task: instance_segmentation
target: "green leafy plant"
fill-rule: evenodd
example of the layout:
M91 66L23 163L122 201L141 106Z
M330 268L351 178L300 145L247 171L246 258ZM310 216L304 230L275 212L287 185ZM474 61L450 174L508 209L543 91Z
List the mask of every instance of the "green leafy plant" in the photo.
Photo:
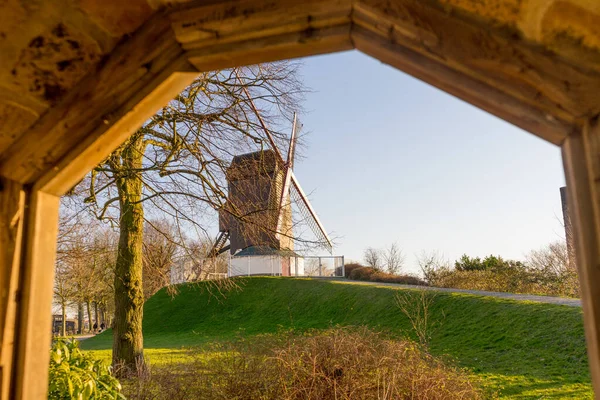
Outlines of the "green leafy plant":
M49 374L49 390L48 399L54 400L63 399L93 400L103 399L101 400L126 399L121 393L121 384L111 373L111 367L80 350L77 341L71 341L60 339L53 344L51 351Z

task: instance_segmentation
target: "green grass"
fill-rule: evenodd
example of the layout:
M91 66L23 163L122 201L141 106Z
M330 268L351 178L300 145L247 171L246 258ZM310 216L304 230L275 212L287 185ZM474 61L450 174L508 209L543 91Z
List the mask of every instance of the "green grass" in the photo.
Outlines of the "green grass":
M211 341L232 339L238 336L274 333L283 328L302 330L327 328L334 325L366 325L396 336L411 335L410 323L395 304L394 298L397 288L354 285L331 281L277 278L248 278L240 281L241 290L230 291L223 297L211 296L203 284L188 284L179 286L179 294L172 298L163 290L147 301L144 311L144 332L146 353L152 363L184 360L186 348L199 346ZM534 399L593 398L587 362L581 309L571 307L460 294L437 293L431 309L432 319L442 323L432 334L430 349L433 354L446 356L483 379L485 386L495 388L503 398ZM82 342L84 349L98 350L97 355L108 358L112 341L111 331Z

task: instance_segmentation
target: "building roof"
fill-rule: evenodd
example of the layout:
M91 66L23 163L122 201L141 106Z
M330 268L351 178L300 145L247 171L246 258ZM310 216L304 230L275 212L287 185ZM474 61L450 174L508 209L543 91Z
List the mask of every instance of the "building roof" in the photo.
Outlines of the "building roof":
M234 257L255 256L265 256L269 255L289 257L300 257L302 256L291 250L287 249L277 249L267 246L250 246L235 254Z

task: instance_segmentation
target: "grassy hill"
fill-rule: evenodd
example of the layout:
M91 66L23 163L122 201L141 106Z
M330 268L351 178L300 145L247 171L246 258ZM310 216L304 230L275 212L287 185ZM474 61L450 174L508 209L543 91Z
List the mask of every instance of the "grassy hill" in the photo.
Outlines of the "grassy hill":
M199 346L210 341L230 339L240 335L252 335L275 332L283 327L301 330L326 328L335 325L365 325L387 332L392 336L413 336L408 318L401 313L394 300L397 288L355 285L331 281L261 277L239 279L240 289L217 295L204 284L187 284L179 286L179 294L171 298L164 289L146 302L143 328L147 353L152 362L160 362L161 357L177 357L177 348ZM581 309L565 306L523 302L462 294L437 293L431 309L431 317L438 325L432 332L430 347L434 355L445 355L477 375L507 398L593 398L588 370ZM82 343L85 350L101 350L97 354L106 356L112 340L108 331Z

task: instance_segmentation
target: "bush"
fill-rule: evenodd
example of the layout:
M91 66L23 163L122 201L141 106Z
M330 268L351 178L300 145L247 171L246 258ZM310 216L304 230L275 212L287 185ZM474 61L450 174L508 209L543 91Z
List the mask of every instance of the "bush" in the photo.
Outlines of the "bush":
M499 271L487 270L458 271L449 269L437 271L436 275L432 282L433 286L449 288L515 293L534 294L541 295L575 297L579 297L579 288L577 274L566 272L560 275L550 276L542 271L523 268L525 269L507 269Z
M348 278L352 280L369 281L374 282L403 284L412 285L427 286L427 283L420 278L409 275L396 275L383 272L371 267L362 267L353 269Z
M478 257L471 257L464 255L454 263L454 269L446 262L440 261L440 257L435 253L424 253L419 259L419 266L429 285L438 287L462 289L544 295L570 297L580 297L579 284L576 270L569 261L566 246L562 243L550 245L530 254L525 263L513 260L506 260L498 256L487 256L483 260Z
M378 272L370 276L372 277L370 280L374 282L391 283L403 284L408 285L427 286L426 282L419 278L411 275L396 275L382 272Z
M367 329L335 328L325 331L314 331L299 336L291 333L260 337L232 343L222 343L214 346L209 353L195 354L192 363L171 365L154 371L151 377L130 386L129 398L133 400L159 399L172 400L194 398L210 400L233 399L330 400L403 399L483 399L482 393L472 381L468 372L445 364L424 351L414 342L405 340L399 341L386 340L383 336Z
M372 275L378 271L375 268L371 267L360 267L362 268L357 268L352 271L349 275L349 279L354 280L369 281Z
M104 400L125 399L121 392L121 386L118 380L112 374L109 366L87 354L82 353L78 346L78 342L59 339L53 345L51 351L49 374L49 390L48 399L55 400L80 399L91 400L100 399Z
M521 269L526 267L519 261L509 260L504 260L503 257L490 255L484 258L483 260L478 257L471 258L464 253L459 260L455 261L455 269L458 271L501 271L509 269Z
M364 268L363 264L355 263L344 264L344 274L346 278L349 278L350 274L356 269L360 268Z

